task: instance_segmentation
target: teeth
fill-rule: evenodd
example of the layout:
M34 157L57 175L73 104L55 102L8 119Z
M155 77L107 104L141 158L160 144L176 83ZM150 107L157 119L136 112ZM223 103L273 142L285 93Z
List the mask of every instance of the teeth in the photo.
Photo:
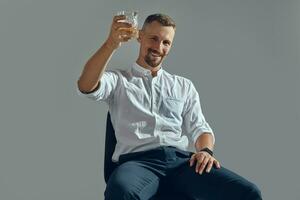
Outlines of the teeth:
M159 57L159 54L150 53L155 57Z

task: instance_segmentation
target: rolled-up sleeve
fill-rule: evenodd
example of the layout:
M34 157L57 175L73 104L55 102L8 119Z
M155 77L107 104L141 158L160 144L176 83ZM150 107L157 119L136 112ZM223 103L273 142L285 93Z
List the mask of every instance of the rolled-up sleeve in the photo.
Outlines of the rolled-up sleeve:
M188 91L186 103L184 107L183 118L183 124L184 132L192 139L193 143L194 144L195 144L197 139L202 133L207 132L212 134L213 139L213 143L215 143L215 136L210 126L206 121L201 108L200 98L192 82L190 82L190 85Z
M105 71L100 80L95 90L89 93L83 93L83 92L79 90L78 85L77 88L77 93L81 96L83 96L95 101L106 101L112 97L117 87L118 79L119 79L118 74L116 71L112 70L109 70Z

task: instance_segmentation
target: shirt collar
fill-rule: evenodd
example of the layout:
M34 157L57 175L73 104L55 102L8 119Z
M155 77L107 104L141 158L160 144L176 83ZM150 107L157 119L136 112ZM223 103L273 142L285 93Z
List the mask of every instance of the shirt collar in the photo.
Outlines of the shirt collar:
M151 76L151 70L145 68L139 65L135 62L132 66L132 70L139 75L144 76ZM160 76L163 71L162 65L159 70L157 72L157 76Z

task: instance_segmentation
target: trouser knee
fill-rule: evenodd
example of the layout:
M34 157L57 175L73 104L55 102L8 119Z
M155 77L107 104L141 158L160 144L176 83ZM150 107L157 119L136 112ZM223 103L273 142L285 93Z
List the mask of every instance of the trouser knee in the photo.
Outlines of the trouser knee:
M140 200L139 196L134 191L124 188L117 187L113 188L107 187L104 194L105 196L105 200Z
M237 198L238 196L242 197L243 200L262 200L261 193L260 189L253 183L246 180L240 182L238 181L236 182L237 186L236 188L240 191L238 192L237 190Z
M247 196L246 200L262 200L262 196L261 191L255 184L251 183L250 183L248 187L248 190L249 192Z
M220 195L220 199L244 200L260 200L262 199L260 190L255 184L244 179L239 179L241 180L236 180L225 184L222 189L222 192L218 195Z

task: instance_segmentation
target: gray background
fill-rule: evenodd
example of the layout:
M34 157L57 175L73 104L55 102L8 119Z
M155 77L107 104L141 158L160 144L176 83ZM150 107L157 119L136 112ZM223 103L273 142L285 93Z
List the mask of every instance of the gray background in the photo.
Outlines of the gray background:
M101 1L97 0L0 0L0 113L0 200L49 200L56 199L61 200L102 199L105 186L103 179L103 160L105 120L107 107L104 103L96 103L78 96L76 92L76 82L86 61L100 46L107 37L113 14L120 10L139 10L141 24L147 15L158 12L166 13L173 17L177 23L177 30L172 50L164 65L169 72L182 75L192 80L200 94L204 114L216 133L216 156L224 166L242 175L257 184L262 190L264 199L299 199L300 179L299 147L300 97L300 11L300 2L288 0L205 0L182 1L166 0L162 1L120 0ZM133 41L122 46L115 54L109 65L113 68L127 68L138 56L138 43Z

